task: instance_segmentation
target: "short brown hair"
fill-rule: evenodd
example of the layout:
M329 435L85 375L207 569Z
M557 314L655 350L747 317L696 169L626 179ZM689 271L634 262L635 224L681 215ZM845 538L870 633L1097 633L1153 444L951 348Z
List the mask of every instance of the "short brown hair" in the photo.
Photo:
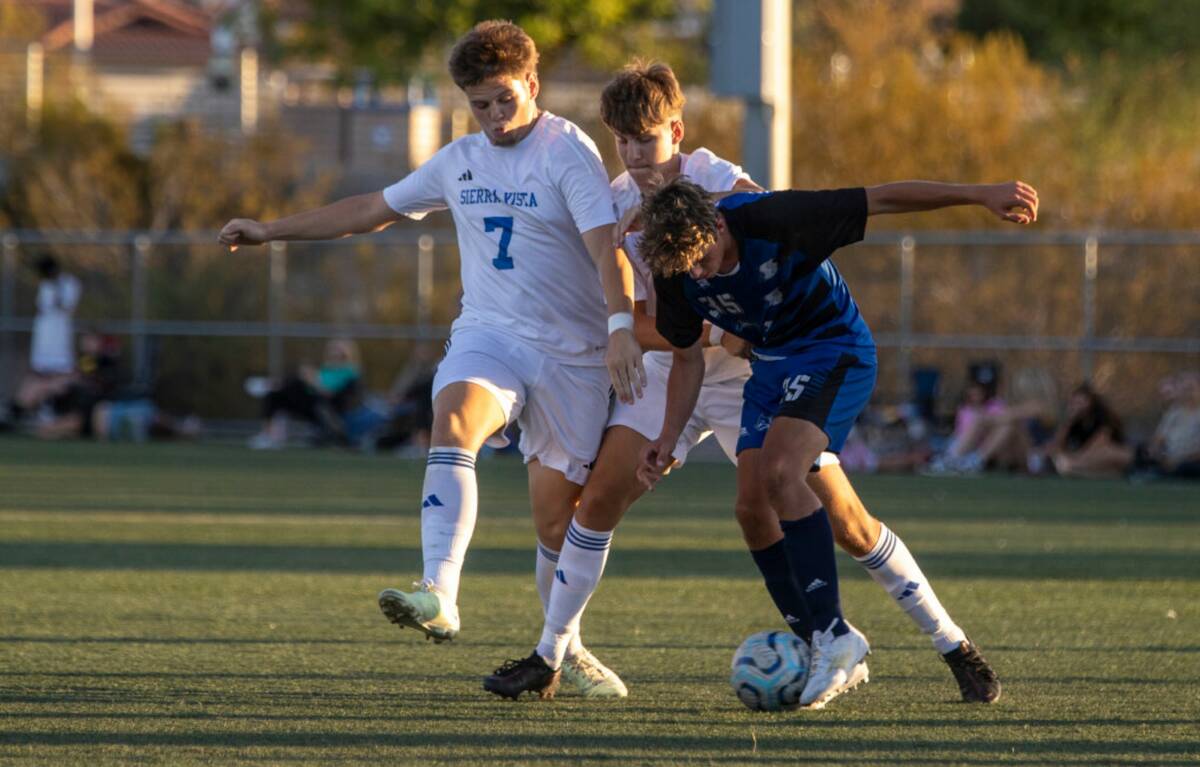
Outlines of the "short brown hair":
M681 115L685 100L682 90L670 66L661 62L646 63L636 59L620 71L604 89L601 96L601 116L604 123L613 132L629 136L640 135L670 119Z
M449 61L449 72L456 85L460 88L470 87L497 76L509 76L522 77L537 70L538 52L532 39L521 27L510 21L500 20L482 21L458 40L452 50Z
M717 210L708 193L700 186L681 176L676 178L645 198L641 207L642 233L638 252L650 270L657 276L668 277L689 270L717 239Z

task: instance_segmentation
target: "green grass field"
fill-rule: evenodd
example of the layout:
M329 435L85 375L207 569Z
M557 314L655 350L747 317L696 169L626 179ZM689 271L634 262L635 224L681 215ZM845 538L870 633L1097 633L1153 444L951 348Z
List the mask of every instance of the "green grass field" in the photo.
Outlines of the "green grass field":
M309 450L261 455L235 447L54 445L0 439L0 763L59 764L198 763L573 763L1181 764L1200 763L1200 489L1194 486L1011 479L861 478L861 495L910 545L951 613L974 636L1005 681L1004 699L992 707L962 705L946 667L903 615L848 557L841 557L847 613L873 640L872 682L821 711L758 716L742 708L726 684L731 651L748 633L780 625L731 519L733 475L728 465L691 466L635 508L616 536L606 578L585 619L584 638L630 685L629 700L596 704L565 692L553 702L499 700L481 691L480 678L505 658L528 654L540 631L540 610L532 576L533 540L520 464L507 458L480 462L481 515L464 577L461 639L438 647L386 623L375 606L376 591L420 577L418 506L422 464Z

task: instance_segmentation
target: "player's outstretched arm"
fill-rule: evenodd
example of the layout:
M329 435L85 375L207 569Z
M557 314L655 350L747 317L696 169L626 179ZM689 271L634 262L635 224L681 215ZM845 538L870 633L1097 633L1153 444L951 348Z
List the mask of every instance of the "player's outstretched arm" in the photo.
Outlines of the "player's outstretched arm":
M642 359L642 350L634 335L633 297L634 293L632 268L623 250L612 246L612 227L606 225L594 228L582 233L584 243L599 272L609 315L609 339L606 355L606 362L616 394L623 402L630 403L641 397L647 381Z
M250 219L233 219L224 226L218 236L219 242L233 250L242 245L259 245L272 240L326 240L381 230L401 217L385 201L381 191L344 198L328 205L269 222L261 222Z
M1020 180L998 184L952 184L923 181L903 181L866 188L868 215L925 211L960 205L979 205L986 208L1000 219L1020 224L1036 222L1039 202L1036 189Z
M700 342L698 338L693 345L685 349L674 348L673 363L668 379L664 423L659 437L649 443L643 448L637 474L640 481L647 489L652 489L674 460L672 452L695 407L703 382L705 370L705 361Z

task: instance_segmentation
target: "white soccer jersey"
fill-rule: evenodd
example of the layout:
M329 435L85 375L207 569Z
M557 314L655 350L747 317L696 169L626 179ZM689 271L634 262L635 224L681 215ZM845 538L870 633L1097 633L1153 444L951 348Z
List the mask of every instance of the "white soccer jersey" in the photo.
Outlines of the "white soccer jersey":
M738 180L752 180L741 167L720 158L707 149L701 148L691 153L681 153L680 174L712 193L730 191ZM639 254L640 233L631 233L625 237L624 247L633 268L634 276L635 301L645 301L647 313L653 316L656 312L652 274ZM733 357L717 347L705 348L706 370L705 383L749 375L749 367L746 361ZM641 190L626 171L613 180L611 186L618 217L642 202ZM671 365L671 352L651 351L645 354L658 362Z
M384 199L394 211L418 218L433 210L449 208L454 218L459 246L463 289L462 312L453 327L484 326L502 329L555 358L601 363L607 340L607 312L599 275L583 243L581 232L616 222L609 183L597 149L589 137L573 123L544 111L531 131L516 147L493 146L481 132L448 143L415 172L384 190Z

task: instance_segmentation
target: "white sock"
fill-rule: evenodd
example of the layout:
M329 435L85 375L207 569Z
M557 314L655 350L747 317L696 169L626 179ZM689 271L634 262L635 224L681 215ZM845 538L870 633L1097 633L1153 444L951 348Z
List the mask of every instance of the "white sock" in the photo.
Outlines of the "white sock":
M607 559L612 533L588 530L573 520L568 529L556 571L542 636L536 650L553 669L559 667L572 643L572 637L577 637L582 613L599 583Z
M544 618L549 608L552 586L555 579L555 574L560 556L560 552L554 551L540 542L537 546L536 566L535 571L537 588L542 605ZM583 648L579 630L572 635L566 651L566 657L576 656Z
M966 635L953 621L940 603L920 568L902 540L885 525L881 524L880 535L873 549L865 556L855 558L875 581L887 592L908 615L921 631L930 637L936 649L943 654L958 648Z
M434 586L453 603L457 604L460 578L463 562L476 523L478 495L475 468L475 455L469 450L453 447L433 447L429 450L422 494L421 530L424 565L424 580Z

